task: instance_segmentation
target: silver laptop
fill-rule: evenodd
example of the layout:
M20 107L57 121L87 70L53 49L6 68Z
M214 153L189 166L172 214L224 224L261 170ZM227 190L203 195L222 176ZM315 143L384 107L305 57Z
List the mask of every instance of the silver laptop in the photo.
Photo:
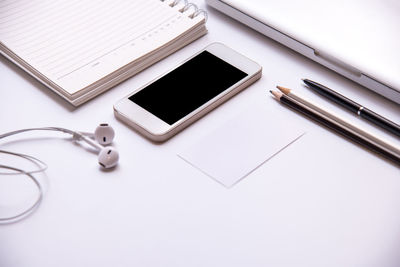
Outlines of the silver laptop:
M395 102L400 103L400 0L339 0L335 1L319 0L300 0L296 1L284 0L206 0L207 4L288 47L358 83L382 95Z

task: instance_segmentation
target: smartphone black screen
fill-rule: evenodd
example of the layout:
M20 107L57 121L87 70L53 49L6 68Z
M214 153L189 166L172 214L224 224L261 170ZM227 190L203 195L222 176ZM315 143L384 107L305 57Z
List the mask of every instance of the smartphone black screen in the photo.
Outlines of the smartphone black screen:
M176 122L213 98L248 75L248 74L240 70L214 55L206 51L204 51L199 54L185 63L154 82L130 97L129 99L170 125Z

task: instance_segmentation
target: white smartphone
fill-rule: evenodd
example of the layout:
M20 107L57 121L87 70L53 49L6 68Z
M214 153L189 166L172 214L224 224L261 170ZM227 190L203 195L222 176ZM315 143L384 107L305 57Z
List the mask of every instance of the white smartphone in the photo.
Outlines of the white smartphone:
M120 100L114 106L114 112L115 116L151 140L160 142L168 139L222 103L260 78L262 70L261 66L230 48L220 43L213 43L195 55L159 77Z

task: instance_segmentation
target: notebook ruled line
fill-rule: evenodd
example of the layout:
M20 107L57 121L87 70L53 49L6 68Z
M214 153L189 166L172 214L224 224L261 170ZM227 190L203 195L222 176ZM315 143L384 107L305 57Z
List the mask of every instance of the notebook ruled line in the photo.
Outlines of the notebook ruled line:
M50 71L54 72L55 75L57 75L65 69L69 68L71 64L76 65L85 60L89 59L102 51L107 50L113 48L122 43L128 42L136 37L131 39L127 39L127 36L139 36L143 35L143 32L137 32L136 28L140 28L147 23L143 22L133 30L124 32L125 34L119 38L118 37L119 35L105 39L110 41L105 41L101 44L90 42L86 44L82 42L81 46L84 45L84 49L82 49L75 53L73 57L69 57L65 56L63 61L57 58L61 55L55 55L54 59L51 63L47 58L46 61L50 63L44 66ZM149 30L151 30L160 24L157 24L152 26ZM176 15L168 18L168 20ZM150 26L149 24L145 27ZM95 50L93 49L98 48Z
M137 37L119 46L112 50L89 62L67 73L57 78L57 79L61 79L84 67L89 65L95 62L105 56L112 53L122 47L136 40L150 32L154 30L155 29L152 29L148 31L140 36ZM171 17L158 24L158 26L159 26L168 21L173 17Z

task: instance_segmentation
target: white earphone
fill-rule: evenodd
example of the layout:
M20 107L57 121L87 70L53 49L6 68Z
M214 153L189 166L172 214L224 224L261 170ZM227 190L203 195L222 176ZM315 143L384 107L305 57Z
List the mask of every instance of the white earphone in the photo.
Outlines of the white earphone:
M60 131L66 133L71 134L74 141L83 141L99 151L98 163L103 167L107 169L115 167L118 163L119 157L118 151L114 148L107 145L111 144L115 135L113 128L106 123L101 123L96 129L94 133L81 132L59 127L49 127L33 128L23 129L6 133L0 135L0 139L13 135L18 134L23 132L40 130L49 131Z
M58 131L70 134L72 137L73 141L82 141L88 144L92 147L98 150L98 163L104 168L109 169L115 167L118 163L119 157L119 153L114 147L110 146L113 140L115 133L112 127L105 123L101 123L96 129L94 133L79 132L59 127L47 127L23 129L6 133L0 135L0 140L6 137L25 132L38 130L45 131ZM29 171L14 167L0 164L0 169L12 171L8 173L0 172L1 175L11 175L22 174L28 176L35 184L38 190L38 196L32 205L23 211L16 214L16 215L4 217L0 215L0 224L4 224L16 222L24 218L34 211L38 207L42 200L43 196L43 190L41 185L33 174L43 172L46 170L47 166L44 162L32 156L3 150L0 150L0 153L16 156L34 163L39 169Z
M119 156L118 151L113 147L108 145L112 143L115 133L112 127L105 123L101 123L96 129L94 133L74 132L73 137L74 140L81 140L85 142L99 151L98 161L100 165L104 168L108 169L114 167L118 164Z

